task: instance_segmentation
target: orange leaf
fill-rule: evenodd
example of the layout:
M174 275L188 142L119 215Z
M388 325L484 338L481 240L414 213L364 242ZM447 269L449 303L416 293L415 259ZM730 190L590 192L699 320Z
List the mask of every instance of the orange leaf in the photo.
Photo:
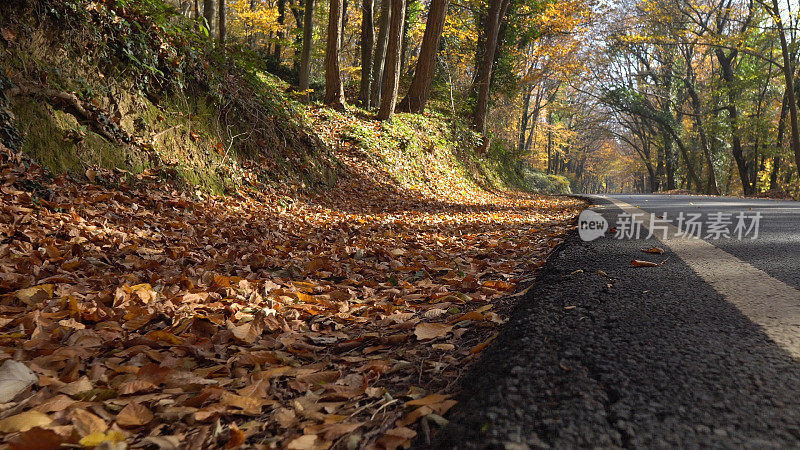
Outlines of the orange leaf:
M648 261L640 260L635 260L635 259L631 261L631 264L635 267L657 267L660 265L657 263Z

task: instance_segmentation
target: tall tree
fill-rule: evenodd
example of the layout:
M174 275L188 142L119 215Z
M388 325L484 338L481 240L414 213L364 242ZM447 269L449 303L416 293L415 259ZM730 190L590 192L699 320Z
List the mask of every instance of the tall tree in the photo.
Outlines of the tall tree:
M405 0L392 0L391 17L389 32L389 41L387 49L386 66L386 71L383 82L382 95L379 112L377 116L379 120L387 120L393 116L396 104L399 82L400 71L402 38L405 12Z
M340 68L341 36L341 31L343 8L343 0L331 0L330 5L327 32L327 40L325 60L325 94L324 103L338 110L345 110L344 95L344 91Z
M219 35L219 40L220 46L224 47L226 38L227 31L226 16L226 0L218 0L219 12L219 23L218 27Z
M378 35L375 45L375 50L373 59L371 97L370 104L373 106L379 106L381 99L381 93L383 85L383 79L385 63L386 50L388 45L389 33L389 27L391 19L391 0L381 0L381 12Z
M486 122L493 65L498 44L498 38L500 27L500 21L505 14L510 4L510 0L490 0L489 5L489 9L486 21L485 38L485 45L483 54L476 78L477 95L472 124L474 129L479 133L484 134L486 130Z
M400 70L401 74L406 73L406 65L408 62L409 33L410 21L412 19L411 14L414 3L418 0L406 0L404 17L404 21L402 33L403 37L401 47L401 68Z
M203 0L203 15L209 32L209 36L213 37L214 33L213 32L215 28L216 8L216 4L214 0Z
M777 0L772 0L772 7L770 13L775 24L778 32L783 63L782 70L785 82L785 95L789 110L791 141L791 145L798 170L800 173L800 118L798 118L798 103L796 95L795 86L793 59L789 43L787 43L786 32L786 27L784 26L779 5Z
M313 38L313 20L315 0L305 0L305 11L303 17L303 30L302 47L299 72L299 89L307 99L307 92L310 87L310 56Z
M284 39L285 34L282 28L276 33L276 41L275 45L273 49L273 56L279 63L281 60L283 39ZM286 11L286 0L278 0L277 5L278 12L278 16L277 20L279 25L282 27L285 25Z
M363 0L362 5L362 15L361 38L360 47L361 45L361 76L359 97L363 108L370 108L371 91L374 38L374 20L373 16L374 4L374 0Z
M449 0L432 0L418 60L409 90L404 98L398 106L398 110L419 113L423 111L430 92L430 88L435 71L438 51L447 12Z

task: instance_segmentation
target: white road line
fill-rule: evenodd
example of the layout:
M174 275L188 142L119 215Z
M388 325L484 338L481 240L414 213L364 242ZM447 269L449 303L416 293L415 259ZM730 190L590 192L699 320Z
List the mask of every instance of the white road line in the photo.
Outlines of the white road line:
M765 332L771 339L796 357L800 357L800 290L788 285L704 240L681 237L675 237L678 230L675 226L669 225L666 239L659 239L667 246L703 279L751 320L762 327ZM625 212L631 214L645 212L639 208L611 197L604 197ZM650 214L635 216L646 228L650 228ZM661 238L662 232L657 232L656 237Z

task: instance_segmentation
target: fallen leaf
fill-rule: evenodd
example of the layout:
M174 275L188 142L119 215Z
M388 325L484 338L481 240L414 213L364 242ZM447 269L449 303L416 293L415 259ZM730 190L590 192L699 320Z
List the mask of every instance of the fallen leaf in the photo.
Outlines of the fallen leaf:
M50 429L45 429L38 427L34 427L18 435L9 442L9 450L55 450L63 448L62 445L66 443L67 439Z
M0 421L0 432L6 433L10 433L30 430L31 428L38 427L43 427L48 425L52 422L51 418L47 415L38 411L33 410L10 416Z
M43 284L23 289L21 289L15 292L15 296L24 303L32 306L43 301L52 298L54 291L54 284Z
M425 397L418 399L409 401L404 404L407 406L423 406L435 404L446 400L451 396L440 394L432 394Z
M104 420L96 415L82 409L73 409L71 412L71 419L76 431L77 431L80 436L86 436L97 432L102 433L108 429L108 426Z
M415 327L414 334L418 340L423 340L444 337L452 330L453 326L440 323L430 323L424 322L419 324Z
M123 432L112 430L107 432L97 432L87 435L80 439L79 443L85 447L95 447L99 446L105 442L112 443L112 444L126 441Z
M228 441L225 446L225 449L233 449L238 447L244 444L245 440L245 435L243 431L233 422L229 427L229 437Z
M635 259L631 261L631 264L635 267L658 267L659 265L658 263L647 261Z
M10 401L19 394L38 381L38 377L24 364L14 360L8 359L0 367L0 403L5 403Z
M131 402L118 413L116 420L117 425L124 427L135 427L145 425L153 420L153 414L148 408L136 402Z
M67 395L72 396L89 391L93 390L93 387L87 376L84 376L79 379L75 381L60 387L58 390L60 392Z
M666 251L665 250L659 247L654 246L652 247L641 250L644 252L654 254L662 254Z
M495 333L489 338L481 343L478 344L474 346L470 349L470 354L475 354L480 352L488 346L498 335L499 334Z
M304 435L292 440L287 447L288 450L324 450L330 447L331 443L323 440L318 436L313 434Z
M247 397L234 394L227 392L223 392L219 402L226 406L237 408L242 410L243 413L248 414L255 415L260 413L263 405L263 402L259 399L251 397Z
M398 447L407 448L410 444L411 440L418 434L416 432L406 427L399 427L388 431L377 441L382 444L386 448L394 449Z

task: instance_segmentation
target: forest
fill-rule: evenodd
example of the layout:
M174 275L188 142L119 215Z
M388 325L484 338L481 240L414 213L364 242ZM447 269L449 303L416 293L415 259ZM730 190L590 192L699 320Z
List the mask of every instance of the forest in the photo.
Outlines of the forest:
M466 122L483 137L484 152L493 144L543 172L566 176L578 191L627 191L648 192L682 190L713 194L796 193L800 150L798 131L798 5L789 0L739 1L696 1L668 0L597 2L584 0L562 1L457 2L409 0L399 5L391 1L320 4L318 9L301 1L251 2L237 1L228 5L230 33L215 16L215 5L209 0L200 5L186 1L175 5L189 17L198 18L225 40L265 52L274 66L287 69L301 92L309 92L310 81L315 81L312 92L337 109L346 103L377 112L376 118L387 120L394 110L421 113L427 107ZM331 35L341 42L332 47Z

